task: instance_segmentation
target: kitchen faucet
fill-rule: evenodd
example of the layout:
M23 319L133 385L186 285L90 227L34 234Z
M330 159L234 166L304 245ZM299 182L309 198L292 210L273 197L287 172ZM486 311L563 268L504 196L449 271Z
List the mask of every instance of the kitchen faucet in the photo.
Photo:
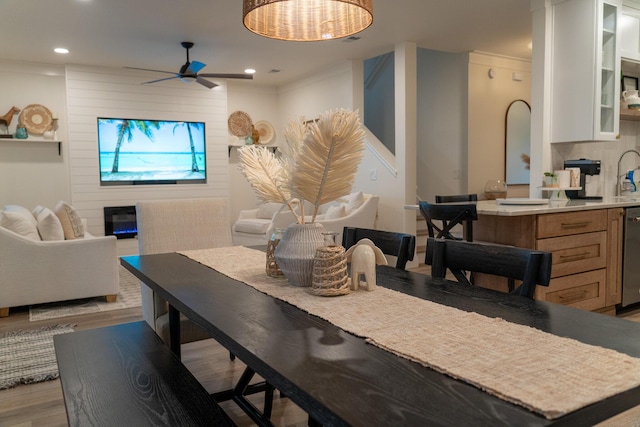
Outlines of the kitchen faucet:
M616 197L620 196L620 176L621 178L620 172L620 168L621 162L623 158L627 153L631 153L632 152L639 156L640 158L640 153L636 150L628 150L624 152L623 152L618 161L617 167L617 171L616 192Z

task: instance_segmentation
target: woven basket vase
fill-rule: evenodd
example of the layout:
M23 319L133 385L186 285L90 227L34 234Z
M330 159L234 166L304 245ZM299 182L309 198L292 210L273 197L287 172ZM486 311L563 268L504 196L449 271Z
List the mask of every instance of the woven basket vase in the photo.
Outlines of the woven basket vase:
M316 249L324 245L324 237L322 233L326 230L321 224L314 223L312 224L293 224L288 227L283 235L281 240L275 250L275 258L277 263L290 284L301 287L310 287L312 283L313 265Z

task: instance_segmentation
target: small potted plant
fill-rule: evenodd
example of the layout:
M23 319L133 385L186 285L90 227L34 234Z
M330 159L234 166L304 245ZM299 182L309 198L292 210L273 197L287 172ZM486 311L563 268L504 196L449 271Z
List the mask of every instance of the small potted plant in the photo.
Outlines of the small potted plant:
M549 188L549 187L554 188L559 187L558 183L558 179L557 175L551 172L545 172L544 175L544 187Z

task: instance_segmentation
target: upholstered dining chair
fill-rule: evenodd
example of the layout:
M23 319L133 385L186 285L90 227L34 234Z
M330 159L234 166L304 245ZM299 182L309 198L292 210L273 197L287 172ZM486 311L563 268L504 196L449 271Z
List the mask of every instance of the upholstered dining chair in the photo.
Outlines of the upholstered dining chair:
M537 285L548 286L551 278L552 256L550 252L487 243L471 242L429 237L427 247L426 264L432 265L432 277L444 278L448 268L459 282L468 285L472 285L466 276L465 271L490 274L505 277L510 280L509 288L511 294L524 296L532 300ZM515 287L515 280L523 281L519 286Z
M387 231L368 229L353 227L343 227L342 246L347 249L354 245L360 240L366 238L371 240L384 254L396 257L396 263L395 268L401 269L405 269L407 262L413 260L415 251L416 239L415 235Z
M136 205L136 213L139 251L140 255L230 246L232 245L228 203L226 199L218 198L200 198L196 199L180 199L139 201ZM141 287L143 317L166 343L169 338L169 319L167 303L143 283ZM181 314L181 342L185 343L209 338L209 334Z

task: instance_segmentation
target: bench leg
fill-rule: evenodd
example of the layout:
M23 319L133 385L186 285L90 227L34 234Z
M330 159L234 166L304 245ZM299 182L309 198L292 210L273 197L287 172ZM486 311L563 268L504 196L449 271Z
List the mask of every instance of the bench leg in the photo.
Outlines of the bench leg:
M5 308L0 308L0 317L8 317L9 313L9 307L3 307Z
M117 298L117 294L110 294L105 296L107 304L108 303L112 303L116 302Z

